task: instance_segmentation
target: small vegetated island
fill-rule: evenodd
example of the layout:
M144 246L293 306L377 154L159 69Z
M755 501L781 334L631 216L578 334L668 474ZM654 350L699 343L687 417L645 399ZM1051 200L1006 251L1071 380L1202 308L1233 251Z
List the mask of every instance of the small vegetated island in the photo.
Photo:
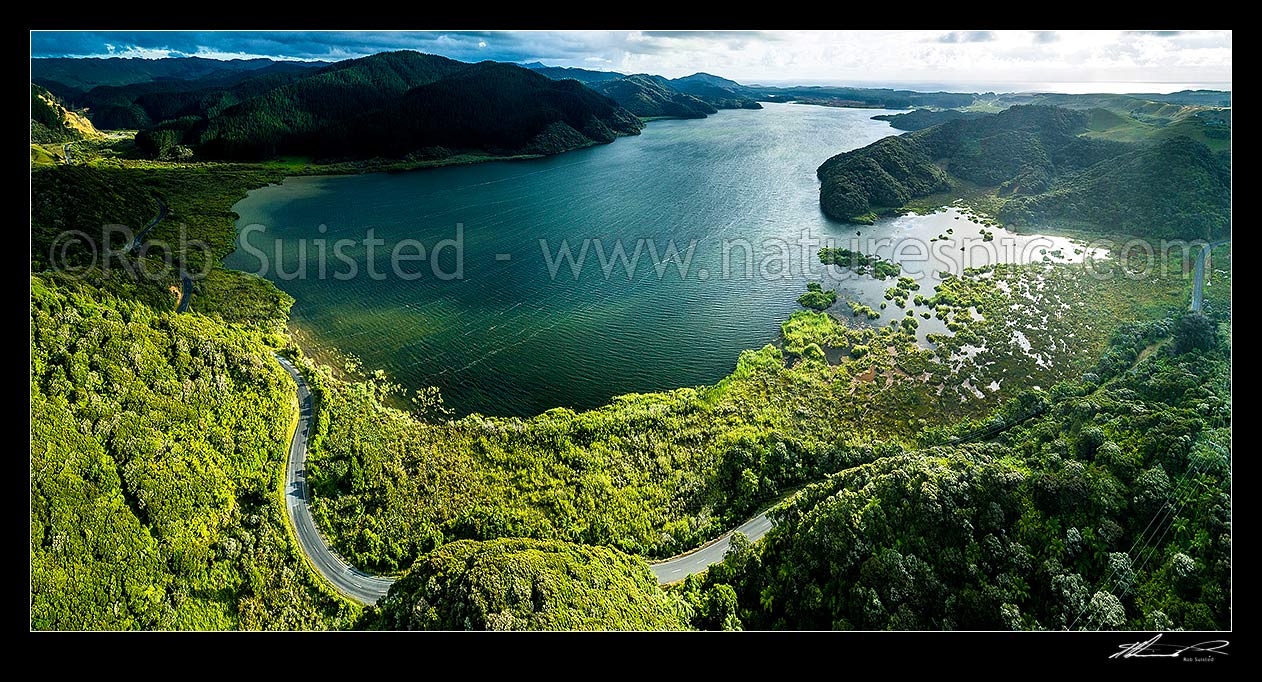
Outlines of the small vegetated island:
M837 299L837 294L835 290L823 290L822 285L817 282L810 282L807 286L808 291L798 298L798 303L804 307L819 311L825 310L833 305Z
M889 277L898 277L901 273L901 267L898 263L875 256L841 247L824 247L817 254L821 262L827 265L838 265L849 269L859 275L870 274L877 279L883 280Z
M361 170L562 151L639 132L642 116L680 116L778 98L1000 111L948 120L832 158L819 168L822 208L843 221L960 195L1008 223L1074 225L1151 237L1228 237L1230 117L1217 95L1020 97L857 89L752 88L704 74L673 80L456 62L411 52L327 64L199 60L34 60L32 97L31 452L31 626L36 629L1213 629L1231 626L1231 365L1230 246L1216 248L1202 313L1187 313L1193 287L1176 258L1144 278L1124 277L1125 253L1104 264L1119 276L1094 279L1063 263L970 268L922 287L891 262L847 249L824 249L821 261L884 280L892 325L847 325L832 311L839 294L813 282L781 328L780 343L743 352L730 375L713 385L619 396L601 408L579 413L560 407L529 418L452 416L433 392L408 392L371 368L317 362L303 354L287 325L292 300L269 282L218 265L234 244L233 204L248 191L293 173ZM297 415L294 383L272 356L292 356L315 396L306 473L319 530L338 553L358 568L399 578L378 605L362 606L336 593L306 562L286 520L280 483ZM49 253L62 231L155 221L154 239L186 233L210 245L210 274L196 282L189 313L177 313L179 274L139 280L90 266L95 243L65 249L75 274L53 270ZM723 562L661 588L646 563L693 549L770 506L774 526L758 543L736 535ZM916 319L942 319L950 332L916 343ZM130 264L156 266L156 257L142 249L118 256ZM179 252L177 265L206 255Z

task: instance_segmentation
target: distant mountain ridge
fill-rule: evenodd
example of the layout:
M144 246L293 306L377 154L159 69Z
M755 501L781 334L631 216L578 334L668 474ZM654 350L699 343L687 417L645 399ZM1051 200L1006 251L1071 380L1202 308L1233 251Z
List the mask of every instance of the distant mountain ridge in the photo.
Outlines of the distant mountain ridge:
M678 84L685 84L690 83L722 88L737 89L745 87L736 81L724 78L703 72L698 72L687 76L671 80Z
M591 83L589 87L608 96L637 116L647 117L703 118L718 111L715 106L692 95L680 92L672 88L669 81L663 77L646 74L636 74L621 78Z
M641 117L703 118L719 109L758 109L762 106L746 93L744 87L735 81L700 72L680 78L670 79L658 75L642 73L629 75L611 71L599 71L569 67L551 67L535 62L523 66L555 80L572 79L580 81L611 97L621 105Z
M952 109L941 110L915 109L907 113L877 115L870 117L875 120L881 120L889 122L891 126L898 130L911 131L921 130L927 128L956 119L976 118L987 114L979 112L969 112Z
M222 60L197 57L158 58L154 59L112 57L108 58L31 58L31 80L64 97L70 91L85 92L99 85L118 86L165 80L191 80L237 72L257 71L278 64L304 65L308 68L327 66L329 62L311 62L281 61L264 58Z
M196 79L163 79L118 86L99 85L86 92L74 92L65 96L73 105L84 107L99 128L111 130L139 130L172 118L223 109L249 97L313 72L317 67L289 62L278 62L258 69L216 72Z
M572 81L555 81L518 66L495 62L468 63L410 51L397 51L341 62L311 72L278 74L243 80L230 86L190 92L183 105L164 113L168 118L138 134L137 146L155 156L162 157L181 145L189 148L205 159L262 160L284 154L343 160L374 158L442 158L466 151L502 155L551 153L638 133L643 123L612 100ZM155 98L172 100L170 93L152 93Z
M546 66L538 62L522 65L522 66L554 80L574 79L587 84L603 82L627 77L627 75L620 72L592 70L573 67L562 67Z
M744 93L763 101L787 102L791 101L832 106L904 109L915 107L957 108L972 105L977 96L973 93L925 92L879 88L828 86L787 86L783 87L761 86L744 86Z
M696 73L689 76L670 80L670 84L678 91L699 98L720 109L758 109L762 108L748 88L734 81L705 73Z

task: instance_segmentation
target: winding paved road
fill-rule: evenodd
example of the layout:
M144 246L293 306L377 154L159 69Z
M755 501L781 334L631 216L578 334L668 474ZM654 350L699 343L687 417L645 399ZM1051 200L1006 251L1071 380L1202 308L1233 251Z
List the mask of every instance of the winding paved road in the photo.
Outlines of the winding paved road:
M1211 243L1202 249L1197 260L1195 272L1194 288L1192 297L1191 308L1192 312L1201 312L1203 301L1204 270L1207 257L1213 249L1219 246L1230 242L1230 239L1224 239Z
M300 412L287 460L285 484L285 507L300 547L318 573L342 594L363 604L373 604L388 592L394 578L369 575L349 565L333 552L317 529L311 513L305 480L305 461L308 437L313 410L312 398L304 378L288 360L276 354L278 361L296 383ZM677 582L722 560L729 547L732 534L739 531L755 542L770 529L772 524L765 511L714 541L691 552L650 565L660 584Z
M297 537L300 547L318 573L342 594L363 604L372 604L385 595L393 582L392 578L368 575L347 564L330 549L317 529L310 510L305 481L305 461L308 437L313 409L312 398L304 378L288 360L278 355L277 360L296 382L300 413L287 460L285 484L285 505L288 517Z
M158 208L158 213L134 238L129 250L134 252L139 249L149 232L164 219L168 211L167 206L159 199L155 198ZM180 273L181 283L181 296L176 309L176 313L183 313L188 311L192 293L193 281L182 269Z
M132 251L138 250L148 234L167 214L167 206L160 200L155 198L159 209L157 216L150 221L140 232L135 235L131 248Z
M764 511L742 524L732 531L727 532L714 541L688 553L651 565L652 570L661 585L679 581L691 574L704 571L711 565L722 561L729 547L731 537L736 531L745 534L751 542L759 539L772 527L772 523Z
M176 312L181 313L187 312L189 307L192 292L193 282L187 274L182 271L180 272L181 282L181 297L177 305Z
M317 572L342 594L361 603L373 604L387 593L394 578L368 575L349 565L334 553L318 531L311 513L305 480L305 461L308 436L313 409L311 394L303 377L289 361L277 354L276 359L296 382L300 410L299 419L292 441L287 461L285 485L285 507L301 548ZM732 534L740 531L752 541L758 541L773 526L765 511L709 543L691 552L650 565L660 584L674 583L721 561L729 548ZM1206 257L1212 249L1231 240L1213 242L1201 250L1196 266L1192 310L1200 311L1203 301L1204 270ZM179 311L186 310L192 281L180 273L185 285ZM149 227L161 219L161 215Z

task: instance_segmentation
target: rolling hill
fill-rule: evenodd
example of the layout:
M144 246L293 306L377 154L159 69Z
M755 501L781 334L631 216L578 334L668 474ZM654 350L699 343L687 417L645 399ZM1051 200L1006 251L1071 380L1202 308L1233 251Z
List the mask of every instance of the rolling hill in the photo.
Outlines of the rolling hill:
M376 607L367 612L359 627L370 629L403 630L683 630L687 624L678 603L660 590L644 562L611 548L542 540L507 538L482 542L466 540L449 543L418 559L411 569Z
M685 596L732 590L740 620L747 629L869 630L1010 630L1219 629L1231 623L1231 604L1222 587L1230 570L1230 460L1214 442L1229 440L1230 360L1225 350L1181 351L1177 341L1160 348L1153 341L1171 332L1168 321L1146 330L1133 325L1120 331L1097 367L1080 381L1065 381L1046 394L1030 393L996 413L988 422L1004 429L999 437L961 443L930 436L925 447L850 468L811 484L772 513L777 523L761 542L736 553L685 585ZM1023 406L1052 402L1040 415L1022 420ZM1174 511L1175 532L1148 532Z
M523 65L522 66L554 80L574 79L586 84L598 83L627 77L627 74L611 71L592 70L572 67L560 67L546 66L537 62Z
M705 73L696 73L685 77L672 79L668 82L675 90L698 98L720 109L761 109L761 105L749 95L745 86L731 80Z
M85 92L67 94L69 101L84 108L99 128L109 130L137 130L152 126L162 121L186 115L196 115L219 110L313 72L318 67L307 63L278 62L253 70L217 71L205 76L188 79L165 79L118 85L99 85Z
M1230 230L1230 154L1215 153L1199 141L1183 135L1132 143L1087 136L1098 113L1039 105L1018 105L991 116L956 120L905 135L883 139L867 147L834 156L819 167L821 207L831 218L865 223L874 214L897 209L915 198L952 191L964 182L985 188L999 204L998 217L1015 225L1052 222L1108 232L1158 237L1202 237L1223 235Z
M873 116L872 119L888 121L891 126L899 130L908 131L920 130L953 120L971 118L986 115L980 112L970 112L951 109L942 110L916 109L909 112L897 114L885 114Z
M258 72L282 64L305 68L325 66L327 62L280 62L265 58L221 60L196 57L185 57L152 59L111 57L107 58L31 58L31 80L64 97L72 94L86 92L98 86L123 86L137 83L186 81L237 73Z
M668 81L662 77L645 74L638 74L627 77L597 82L590 85L593 89L606 95L637 116L650 117L702 118L717 111L714 106L691 95L682 93L671 88Z
M638 74L628 75L611 71L599 71L567 67L549 67L535 62L523 66L555 80L571 79L580 81L608 95L639 116L648 117L664 116L686 118L701 118L717 109L758 109L762 106L745 91L745 87L735 81L704 73L696 73L682 78L670 79L651 74ZM704 106L699 105L693 100L699 100Z
M340 62L307 75L282 74L247 80L215 93L202 93L188 109L167 111L171 118L138 134L136 143L151 155L161 157L183 144L205 159L261 160L284 154L329 159L402 158L414 153L436 158L462 152L511 153L551 153L638 133L643 124L613 101L573 81L555 81L518 66L494 62L466 63L405 50Z

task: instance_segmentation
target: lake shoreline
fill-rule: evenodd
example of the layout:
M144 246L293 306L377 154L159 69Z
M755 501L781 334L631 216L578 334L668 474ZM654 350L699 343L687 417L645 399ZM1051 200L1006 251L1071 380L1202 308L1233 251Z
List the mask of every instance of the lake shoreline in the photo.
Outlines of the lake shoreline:
M296 300L289 324L350 356L410 387L437 385L457 411L505 416L532 415L562 404L578 411L605 405L612 396L710 384L728 375L741 352L774 342L804 286L795 274L765 284L736 262L732 276L699 280L695 271L721 272L719 241L742 234L753 240L796 236L800 215L818 232L830 233L813 198L819 186L812 169L827 155L818 142L826 138L843 147L866 144L892 134L887 122L868 120L873 112L770 104L760 110L725 110L704 119L665 120L618 144L593 145L587 154L538 158L529 165L472 163L450 166L435 174L373 173L367 168L294 173L233 205L238 228L255 223L269 226L267 233L249 235L249 242L271 252L277 241L292 254L298 238L360 239L369 225L388 242L407 237L432 247L459 223L465 225L465 278L459 285L418 282L358 282L271 281ZM634 285L617 273L605 281L593 253L580 281L572 281L568 267L555 282L545 272L538 240L570 240L577 252L585 238L626 239L628 255L642 236L664 247L673 238L683 250L691 237L701 244L686 282L671 268L664 282L655 282L648 254ZM224 266L256 273L256 261L239 241ZM701 193L706 177L756 178L753 192L736 189L741 181ZM560 354L571 359L556 369L545 367L541 360ZM644 336L651 325L668 330L656 343ZM491 380L503 366L530 366ZM496 261L495 254L512 254L512 260ZM347 269L333 260L333 272Z
M411 238L429 247L452 236L452 225L465 226L465 274L459 283L404 282L273 280L297 301L289 322L306 340L356 358L406 387L437 386L457 413L527 417L561 405L576 411L599 408L616 396L711 384L727 376L740 353L774 344L808 282L821 279L843 297L831 314L853 319L845 300L882 312L875 325L860 319L858 326L886 326L905 317L906 309L885 294L897 283L828 272L802 240L820 237L843 244L853 238L914 237L960 261L962 240L946 250L945 238L982 240L983 225L963 219L958 205L919 218L891 217L863 227L840 224L824 215L818 204L817 160L831 150L818 150L818 139L861 146L891 134L888 122L870 120L871 110L769 105L756 116L720 116L656 126L654 133L567 160L560 154L536 160L529 168L474 163L423 176L407 173L306 174L232 205L239 225L269 225L266 239L291 253L302 239L359 239L369 226L388 243ZM669 270L655 282L649 264L631 281L620 270L602 274L593 254L581 279L562 264L558 275L544 273L539 244L569 240L576 255L583 239L626 240L629 255L639 239L700 243L689 275ZM792 256L788 271L762 270L765 249L745 264L739 247L729 275L705 277L723 271L719 244L730 238L746 239L754 251L767 241L787 243ZM945 321L917 312L917 340L928 348L928 334L947 332ZM1021 245L1049 234L1043 231L1026 236L999 231L997 236ZM239 247L224 263L238 270L251 251ZM1024 260L1042 260L1036 247ZM921 280L927 293L937 281Z

